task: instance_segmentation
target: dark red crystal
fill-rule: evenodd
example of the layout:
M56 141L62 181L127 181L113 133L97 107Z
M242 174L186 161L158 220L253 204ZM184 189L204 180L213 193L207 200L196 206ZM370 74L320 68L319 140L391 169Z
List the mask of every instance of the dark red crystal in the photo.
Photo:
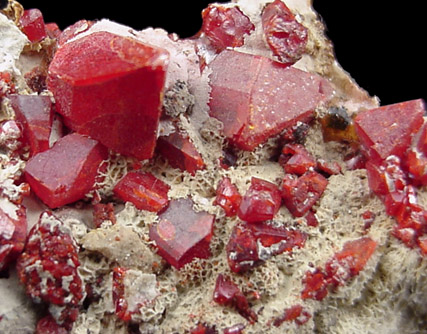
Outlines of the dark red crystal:
M93 224L97 229L101 226L103 222L108 221L115 225L116 221L113 202L112 204L111 202L106 204L102 203L95 203L93 206Z
M164 85L169 56L166 50L144 44L134 39L105 32L96 32L61 45L58 49L49 67L48 87L55 97L57 111L63 116L65 124L73 130L92 138L118 153L135 157L141 160L151 158L154 152L161 109Z
M308 32L306 28L296 20L295 16L285 4L282 0L275 0L266 6L262 14L262 25L267 43L275 56L283 63L294 63L300 59L305 52L308 39Z
M284 313L280 316L274 319L273 324L273 326L278 327L283 323L289 321L294 321L298 326L302 325L308 321L311 317L311 314L303 308L300 304L296 304L284 310Z
M211 257L210 243L213 233L213 225L215 220L215 216L205 212L196 212L193 208L193 203L191 199L184 198L171 201L167 209L159 215L159 222L151 226L149 233L150 239L155 242L159 253L169 264L178 269L197 258L205 259Z
M32 157L28 162L25 168L25 176L32 189L41 200L51 208L56 208L74 202L83 198L93 187L98 168L103 160L107 158L108 154L107 150L100 144L96 141L76 133L74 133L64 137L57 141L53 147Z
M231 181L229 177L224 177L218 185L216 192L216 197L213 204L220 206L224 209L226 216L230 217L231 216L235 216L241 202L242 198L237 188Z
M42 13L39 9L29 9L24 11L19 21L20 27L23 32L32 43L38 42L47 37L47 33Z
M280 162L282 162L285 172L291 174L302 175L312 169L317 165L316 161L312 155L307 151L303 145L299 144L286 144L282 150L282 155L279 159Z
M24 130L24 137L30 146L30 156L31 156L49 149L49 140L52 128L53 116L52 103L50 97L46 96L32 95L12 95L10 97L11 105L15 112L16 119L22 126Z
M169 204L168 192L171 187L150 173L134 172L129 172L120 180L114 188L113 191L116 196L124 201L128 201L134 204L139 209L154 212L158 212L164 209Z

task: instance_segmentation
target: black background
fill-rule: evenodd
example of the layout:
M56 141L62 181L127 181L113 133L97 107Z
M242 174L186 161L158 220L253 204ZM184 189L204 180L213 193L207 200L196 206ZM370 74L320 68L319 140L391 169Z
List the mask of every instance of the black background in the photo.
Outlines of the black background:
M352 0L314 0L314 7L321 15L327 27L327 34L334 44L337 58L342 67L351 74L356 81L371 94L379 97L383 105L419 98L427 99L426 70L426 55L425 48L427 32L426 14L422 9L423 1ZM148 26L161 27L182 37L193 36L201 27L201 11L210 1L176 1L102 1L96 0L72 1L22 0L19 2L26 8L39 8L43 13L46 22L56 22L62 29L83 18L92 20L106 18L128 25L136 29L142 29Z

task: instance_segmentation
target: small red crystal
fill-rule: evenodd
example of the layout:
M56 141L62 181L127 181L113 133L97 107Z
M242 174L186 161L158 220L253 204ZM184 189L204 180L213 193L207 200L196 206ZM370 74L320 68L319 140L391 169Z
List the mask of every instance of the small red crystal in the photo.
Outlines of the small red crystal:
M217 278L215 287L214 292L213 300L218 304L227 306L235 308L239 314L252 323L257 322L257 316L255 312L251 309L249 303L247 299L236 284L228 277L220 273Z
M59 325L57 323L54 318L50 315L48 315L39 320L37 323L35 334L68 334L69 332L66 328Z
M314 171L310 171L297 178L287 174L283 180L282 185L282 198L285 205L294 217L303 217L316 203L319 200L327 186L328 180L320 174Z
M134 172L129 172L120 180L114 188L113 191L115 195L124 201L128 201L134 204L139 209L154 212L158 212L165 208L169 204L168 193L170 187L165 183L150 173Z
M167 136L160 136L158 139L156 148L159 154L166 158L171 166L188 172L192 175L195 175L196 171L204 169L205 167L204 161L194 145L191 141L188 136L178 131L177 131Z
M50 97L46 96L30 95L12 95L10 97L11 105L15 112L16 120L23 126L24 132L24 137L28 142L30 146L30 157L40 152L46 151L49 147L49 140L52 128L53 116L52 103Z
M213 227L215 216L204 212L196 212L193 208L193 203L191 199L185 198L171 201L167 209L159 215L159 222L151 226L149 234L151 240L155 241L159 254L169 263L177 269L179 269L186 264L197 258L205 259L211 256L210 248L209 247L213 232Z
M327 278L323 272L319 269L315 269L314 271L307 271L303 279L304 288L301 294L301 299L314 299L319 301L323 299L327 296L328 292L328 287Z
M53 22L45 24L46 31L48 36L53 39L58 39L61 34L62 33L57 23Z
M285 172L291 174L302 175L308 171L316 166L316 161L312 155L307 151L303 145L299 144L286 144L282 150L282 155L278 160L282 162Z
M213 72L210 76L211 96L209 104L211 116L216 118L224 124L224 134L231 143L241 149L251 151L269 138L277 135L283 130L294 125L299 121L307 121L312 117L314 108L320 103L330 98L332 94L332 87L326 80L315 74L308 73L273 61L265 57L252 55L231 50L224 50L208 65Z
M261 222L273 219L273 218L280 208L281 202L281 198L279 188L273 183L252 176L250 187L244 195L241 202L237 213L239 218L244 221L251 223Z
M207 8L202 11L203 24L202 25L201 31L207 38L212 46L219 52L229 47L233 47L243 46L245 35L250 33L255 27L247 16L243 14L238 7L225 7L224 5L216 4L210 4Z
M296 304L284 310L284 312L281 316L274 319L273 324L276 327L278 327L283 323L287 321L294 321L298 326L302 325L308 321L311 317L311 314L303 308L300 304Z
M21 29L27 37L32 43L38 42L45 38L47 35L45 24L43 19L43 15L39 9L29 9L24 11L19 21Z
M318 159L316 169L320 172L327 176L336 175L340 174L341 172L341 167L339 163L337 162L328 162L322 159Z
M104 221L109 221L113 224L117 223L116 222L116 219L114 211L114 206L112 202L106 204L102 203L95 203L93 206L93 224L97 229L101 226Z
M221 206L224 209L226 216L230 217L231 216L235 216L241 202L242 198L237 188L231 181L229 177L224 177L218 185L216 192L216 197L213 204Z
M199 323L196 327L190 330L190 334L218 334L218 332L215 327L216 326L211 326L207 324L201 323Z
M245 325L241 324L237 324L230 327L225 328L223 332L225 334L243 334L243 330L247 327Z
M25 169L25 176L32 189L42 201L51 208L59 207L76 201L81 199L90 191L93 186L99 165L107 158L108 154L107 150L96 141L75 133L73 133L58 140L53 147L32 157L28 162Z
M306 28L296 20L295 16L288 8L282 0L276 0L273 2L268 4L264 9L262 16L262 25L267 43L275 56L283 63L294 63L300 59L305 52L308 39L308 33Z
M423 100L419 99L381 107L365 111L359 113L354 120L355 127L362 146L365 150L371 160L377 161L381 161L392 155L403 158L407 149L409 148L413 136L423 124L423 116L426 112Z
M14 211L8 214L4 209L0 207L0 272L8 268L8 267L19 255L23 251L26 239L27 229L26 208L19 204ZM6 207L14 206L10 202ZM7 201L7 199L2 199L2 201Z
M64 118L64 123L73 130L91 137L118 153L133 156L141 160L153 157L157 136L157 130L161 113L162 98L169 56L166 50L144 44L134 39L120 36L105 31L92 33L86 36L72 40L60 46L50 64L47 83L55 98L57 110Z

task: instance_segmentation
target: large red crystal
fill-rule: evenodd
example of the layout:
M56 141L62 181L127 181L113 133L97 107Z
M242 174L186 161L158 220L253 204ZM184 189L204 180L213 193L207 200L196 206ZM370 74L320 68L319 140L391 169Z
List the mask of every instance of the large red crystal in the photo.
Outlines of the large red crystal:
M85 296L85 291L83 282L78 272L78 268L80 264L78 257L78 247L75 241L71 235L71 231L58 219L50 212L47 211L42 213L37 224L33 226L28 236L27 243L24 251L19 258L17 264L17 269L20 280L25 285L27 294L36 302L40 303L42 301L64 307L64 312L60 312L52 315L58 324L73 322L78 314L78 309L81 305Z
M25 169L25 176L32 189L41 200L51 208L56 208L76 201L81 199L90 191L93 186L99 165L107 158L108 153L104 146L103 146L96 141L76 133L73 133L58 140L52 148L36 155L29 160Z
M15 260L24 249L27 231L27 227L26 210L24 206L20 205L16 206L11 203L6 204L8 200L3 198L1 204L7 207L11 207L13 211L8 213L0 206L0 272L8 268L9 264Z
M262 16L262 25L267 43L275 56L283 63L294 63L300 59L305 52L308 39L308 33L306 28L296 20L295 16L288 8L282 0L276 0L273 2L268 4L264 9Z
M257 322L257 316L255 312L251 309L249 303L247 299L240 289L229 277L219 274L217 278L214 293L213 300L218 304L227 306L235 308L238 312L242 316L252 323Z
M128 201L134 204L139 209L153 212L157 212L165 208L169 204L168 193L170 187L165 183L150 173L130 172L125 175L113 189L115 195L124 201Z
M151 226L149 234L151 240L155 241L159 254L169 263L177 269L179 269L186 264L197 258L205 259L210 257L210 243L213 233L213 225L215 220L215 216L204 212L196 212L193 208L193 203L191 199L184 198L171 201L167 209L159 215L159 222Z
M328 99L332 94L332 89L328 81L315 74L308 73L273 61L265 57L252 55L230 50L224 50L208 65L212 71L210 78L211 91L210 110L210 115L221 121L224 125L224 134L231 143L242 149L251 151L258 145L264 142L270 137L278 135L285 128L293 126L299 121L307 121L312 117L314 108L320 103Z
M381 107L361 112L356 117L354 121L356 131L359 137L361 145L365 150L371 160L377 161L381 161L392 155L403 158L407 149L409 148L413 136L423 124L423 116L426 112L423 100L419 99Z
M250 187L244 195L241 202L237 213L239 218L244 221L251 223L253 223L271 220L279 210L281 205L281 196L278 187L274 184L265 180L254 177L252 177Z
M25 140L30 144L30 156L31 156L49 149L49 140L51 132L53 119L53 113L51 100L49 96L27 95L12 95L10 97L11 105L15 112L16 119L23 127Z
M215 200L213 204L221 206L224 209L226 216L235 216L240 205L242 198L237 188L231 181L229 177L224 177L218 185L216 192L216 196Z
M168 59L167 51L144 44L134 39L120 36L107 32L96 32L64 44L57 51L49 67L48 86L55 98L58 112L63 115L65 124L75 131L97 140L109 148L121 154L133 156L141 160L152 157L155 147Z
M159 154L166 158L172 167L181 169L182 171L186 171L193 175L199 170L204 169L205 165L201 156L194 145L188 137L189 136L177 131L166 136L159 136L157 144L157 150Z
M24 11L19 21L21 29L27 37L32 43L38 42L45 38L47 35L46 29L42 13L39 9L29 9Z
M219 52L229 47L237 47L243 45L245 35L250 33L255 27L247 16L243 14L238 7L225 7L224 5L216 4L210 4L207 8L202 11L203 24L201 30L214 48Z

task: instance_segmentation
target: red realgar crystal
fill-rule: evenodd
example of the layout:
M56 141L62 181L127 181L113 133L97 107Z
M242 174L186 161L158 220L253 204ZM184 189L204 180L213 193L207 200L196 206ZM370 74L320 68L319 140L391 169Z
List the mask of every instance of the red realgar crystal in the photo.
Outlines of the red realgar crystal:
M277 135L283 130L294 125L299 121L307 121L312 117L314 108L321 102L329 99L332 94L332 88L328 81L315 74L308 73L273 61L265 57L252 55L230 50L224 50L208 65L213 72L210 76L211 94L211 99L209 103L211 116L216 118L224 124L224 134L228 140L239 148L250 151L271 137Z
M47 35L45 24L43 19L43 15L39 9L29 9L24 11L19 21L21 29L28 38L32 43L38 42L45 38Z
M213 232L213 227L215 216L204 212L196 212L193 208L193 203L191 199L185 198L171 201L167 209L159 215L159 222L151 226L149 234L151 240L155 241L159 253L166 261L177 269L179 269L186 264L197 258L205 259L211 257L210 244Z
M30 157L40 152L46 151L49 147L49 140L52 128L53 116L52 103L50 97L46 96L30 95L12 95L10 97L11 105L15 112L16 119L22 126L24 130L24 137L30 146Z
M262 25L267 43L275 56L283 63L294 63L300 59L305 52L308 39L308 33L306 28L296 20L295 16L285 4L282 0L276 0L273 2L268 4L264 9L262 16Z
M139 209L154 212L158 212L165 208L169 204L168 193L170 187L165 183L150 173L134 172L129 172L122 178L114 188L113 191L115 195L124 201L128 201L134 204Z
M28 162L25 169L25 176L32 189L41 200L51 208L56 208L74 202L83 198L92 188L94 183L98 168L102 161L106 159L108 155L107 149L96 141L76 133L74 133L64 137L57 141L51 149L40 153L31 158Z
M301 305L297 304L285 309L283 315L274 319L273 324L273 326L278 327L283 323L287 321L294 321L298 326L302 325L308 321L311 317L311 314L302 307Z
M226 216L230 217L231 216L235 216L240 205L242 198L236 186L232 184L230 178L224 177L218 185L216 192L216 196L215 200L213 204L221 206L224 209Z
M306 149L303 145L299 144L286 144L282 150L282 154L279 160L283 165L285 172L291 174L302 175L308 171L316 166L316 161Z
M144 44L134 39L120 36L107 32L96 32L68 42L59 47L49 67L48 87L55 97L58 112L63 115L65 124L73 130L97 140L109 148L120 154L133 156L141 160L151 158L154 152L161 109L164 85L169 56L165 50Z

